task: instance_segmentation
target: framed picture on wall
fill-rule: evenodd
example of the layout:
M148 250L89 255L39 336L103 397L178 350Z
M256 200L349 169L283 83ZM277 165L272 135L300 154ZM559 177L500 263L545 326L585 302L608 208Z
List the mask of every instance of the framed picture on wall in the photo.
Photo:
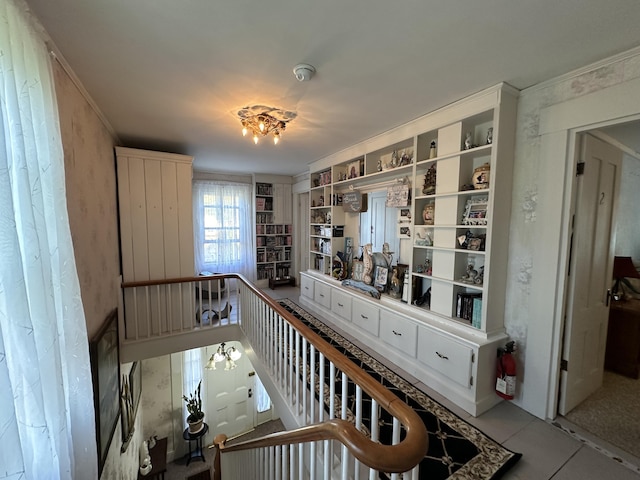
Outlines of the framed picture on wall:
M90 342L90 355L94 393L94 402L99 475L101 474L117 424L120 413L120 377L118 337L118 322L117 309L114 309L107 317L103 325L97 334Z

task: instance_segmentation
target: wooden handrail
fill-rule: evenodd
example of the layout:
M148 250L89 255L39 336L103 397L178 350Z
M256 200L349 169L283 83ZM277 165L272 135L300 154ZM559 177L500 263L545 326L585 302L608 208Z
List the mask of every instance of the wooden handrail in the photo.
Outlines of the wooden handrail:
M209 276L200 276L161 280L122 283L122 287L126 288L175 283L183 283L216 280L220 278L236 278L243 282L252 292L288 322L320 352L358 385L391 415L398 419L405 429L406 434L404 439L396 445L382 445L367 438L349 422L343 420L335 419L285 432L281 432L232 446L226 446L219 451L226 452L241 450L240 445L254 444L251 448L262 446L258 442L268 442L263 445L281 445L304 441L335 439L341 441L357 459L366 465L378 470L391 473L397 473L411 470L426 454L428 446L428 438L426 429L422 420L415 411L322 338L278 303L258 289L241 274L232 273Z
M411 451L407 448L409 443L422 441L412 428L412 432L407 431L407 436L403 442L395 445L384 445L370 440L349 421L340 419L332 419L323 422L298 428L293 430L278 432L229 446L225 444L227 436L217 436L214 440L218 449L223 453L266 447L325 440L338 440L348 448L351 454L363 463L374 469L388 473L401 473L409 470L419 462L425 454L427 449L426 434L424 443Z

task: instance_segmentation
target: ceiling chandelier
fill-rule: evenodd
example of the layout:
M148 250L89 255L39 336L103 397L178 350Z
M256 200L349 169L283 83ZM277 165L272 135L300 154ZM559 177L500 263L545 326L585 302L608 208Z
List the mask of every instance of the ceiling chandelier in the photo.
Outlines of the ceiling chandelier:
M255 145L259 142L259 137L272 136L274 144L277 145L282 135L286 128L288 122L296 118L297 113L263 105L246 106L236 113L241 121L243 137L251 132Z
M226 350L225 349L225 342L221 343L216 352L217 353L212 354L209 360L205 366L205 369L210 370L216 370L216 363L225 361L225 366L224 370L230 370L236 368L236 361L242 357L242 353L233 346Z

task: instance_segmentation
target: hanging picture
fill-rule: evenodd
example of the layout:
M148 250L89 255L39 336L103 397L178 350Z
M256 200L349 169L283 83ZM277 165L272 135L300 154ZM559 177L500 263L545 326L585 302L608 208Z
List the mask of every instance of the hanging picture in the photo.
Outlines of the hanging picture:
M403 184L394 185L387 188L386 207L404 207L409 206L410 202L410 195L409 193L410 187L409 183L401 183Z
M117 312L115 308L107 317L104 324L98 333L90 343L90 357L94 390L94 405L95 409L98 462L98 473L101 474L117 424L120 413L120 381L118 335L118 321Z

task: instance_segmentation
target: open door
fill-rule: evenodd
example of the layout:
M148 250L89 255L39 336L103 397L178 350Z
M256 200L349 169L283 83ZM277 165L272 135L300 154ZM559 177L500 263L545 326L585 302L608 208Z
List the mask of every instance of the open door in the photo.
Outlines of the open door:
M608 319L609 301L614 253L613 222L616 206L622 155L618 149L588 134L578 136L580 151L577 175L577 190L573 226L569 277L567 283L567 299L560 384L559 413L565 415L602 385Z

